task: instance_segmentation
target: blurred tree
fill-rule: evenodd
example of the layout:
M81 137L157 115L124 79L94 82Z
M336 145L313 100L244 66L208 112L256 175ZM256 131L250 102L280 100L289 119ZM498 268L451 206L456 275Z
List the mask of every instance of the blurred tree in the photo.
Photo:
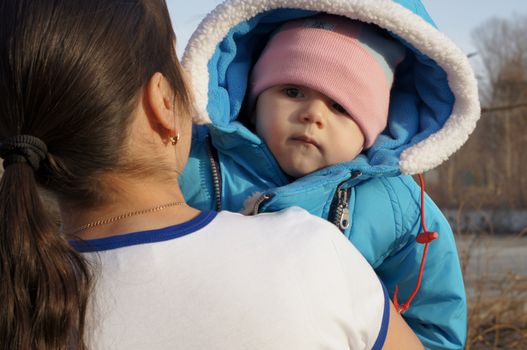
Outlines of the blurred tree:
M441 207L453 209L461 208L469 210L490 209L527 209L527 177L525 173L527 161L527 15L517 15L509 19L497 18L489 19L473 30L472 35L481 69L478 77L482 107L482 116L475 131L468 140L467 144L448 161L431 174L429 192Z
M526 92L527 82L527 15L521 16L517 15L510 19L496 18L489 19L473 30L472 35L485 75L485 79L480 80L482 104L491 109L496 109L504 107L509 108L527 104Z
M487 82L481 85L482 103L487 107L483 109L483 120L492 117L493 121L490 125L494 126L488 136L486 142L490 141L494 144L495 156L502 158L496 176L496 181L500 184L499 193L506 196L508 204L512 207L527 207L527 176L523 174L527 160L526 152L527 146L527 16L517 15L509 19L494 18L484 22L473 31L472 35L487 77Z

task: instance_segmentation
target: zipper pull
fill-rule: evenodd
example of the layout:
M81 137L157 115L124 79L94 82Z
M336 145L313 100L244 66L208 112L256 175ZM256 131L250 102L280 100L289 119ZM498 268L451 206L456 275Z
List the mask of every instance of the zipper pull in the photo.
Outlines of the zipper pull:
M259 209L262 204L273 197L269 194L264 194L258 198L255 202L254 207L253 205L252 215L255 215L259 213Z
M338 198L338 207L340 213L338 219L338 225L339 229L343 232L350 227L349 206L348 197L349 189L339 189ZM353 171L349 180L352 180L362 176L362 172L358 171Z
M338 220L338 226L340 230L344 232L350 225L349 215L348 194L348 190L346 189L341 189L339 190L338 199L338 205L340 214Z
M339 221L339 228L344 231L345 230L350 227L349 212L349 211L347 207L345 207L342 212L341 217Z
M350 178L343 181L338 185L334 195L331 202L331 206L329 214L327 219L337 227L343 233L350 228L351 224L349 209L349 197L351 193L352 189L351 187L347 188L344 188L346 184L350 184L351 180L357 179L362 176L362 172L358 171L351 171Z

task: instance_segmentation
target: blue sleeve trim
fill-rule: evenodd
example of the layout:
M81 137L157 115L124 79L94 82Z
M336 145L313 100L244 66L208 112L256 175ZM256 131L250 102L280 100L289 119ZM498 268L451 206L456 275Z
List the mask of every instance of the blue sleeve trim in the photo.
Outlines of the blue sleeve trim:
M159 229L136 232L97 239L89 240L69 240L70 245L80 253L95 252L110 250L130 246L150 243L154 243L178 238L195 232L209 224L216 216L218 212L212 211L203 211L198 216L187 222Z
M381 325L377 339L372 348L372 350L381 350L383 346L386 339L389 324L390 312L390 306L389 302L390 300L385 285L380 281L381 285L382 285L385 302L384 303L384 311L382 320Z

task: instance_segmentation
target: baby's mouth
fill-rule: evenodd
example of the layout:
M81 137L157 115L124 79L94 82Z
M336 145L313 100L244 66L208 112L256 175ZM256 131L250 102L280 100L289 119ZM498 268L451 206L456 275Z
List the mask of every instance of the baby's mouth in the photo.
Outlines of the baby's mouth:
M296 136L292 136L294 137L290 138L294 141L300 142L312 145L316 147L316 148L320 148L320 146L316 140L306 135L300 135Z

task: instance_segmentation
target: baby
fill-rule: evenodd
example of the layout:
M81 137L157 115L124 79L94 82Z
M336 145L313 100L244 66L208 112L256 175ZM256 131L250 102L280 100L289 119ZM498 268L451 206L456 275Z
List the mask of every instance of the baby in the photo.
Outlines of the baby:
M422 121L417 110L398 108L398 119L390 123L391 94L400 79L406 82L416 80L411 65L414 54L403 43L376 26L333 15L318 15L286 22L273 32L251 70L243 112L226 120L221 108L211 110L215 120L205 128L196 127L189 165L179 180L189 204L202 209L243 210L250 213L271 212L297 205L335 224L364 255L392 294L399 288L400 309L409 324L424 343L431 347L441 347L447 343L461 345L466 337L466 301L460 266L451 228L441 212L410 176L399 175L397 167L401 150L412 144L411 135L417 134ZM403 89L396 97L405 101L417 101L419 92L413 87L407 91ZM420 266L423 259L423 244L437 237L437 231L441 236L430 245L424 273ZM243 76L240 61L233 60L232 76ZM233 100L239 91L234 79L227 80ZM253 40L239 40L240 57L244 57L243 45L258 45ZM405 57L409 59L404 72L395 71L406 63ZM228 72L219 60L221 72Z

